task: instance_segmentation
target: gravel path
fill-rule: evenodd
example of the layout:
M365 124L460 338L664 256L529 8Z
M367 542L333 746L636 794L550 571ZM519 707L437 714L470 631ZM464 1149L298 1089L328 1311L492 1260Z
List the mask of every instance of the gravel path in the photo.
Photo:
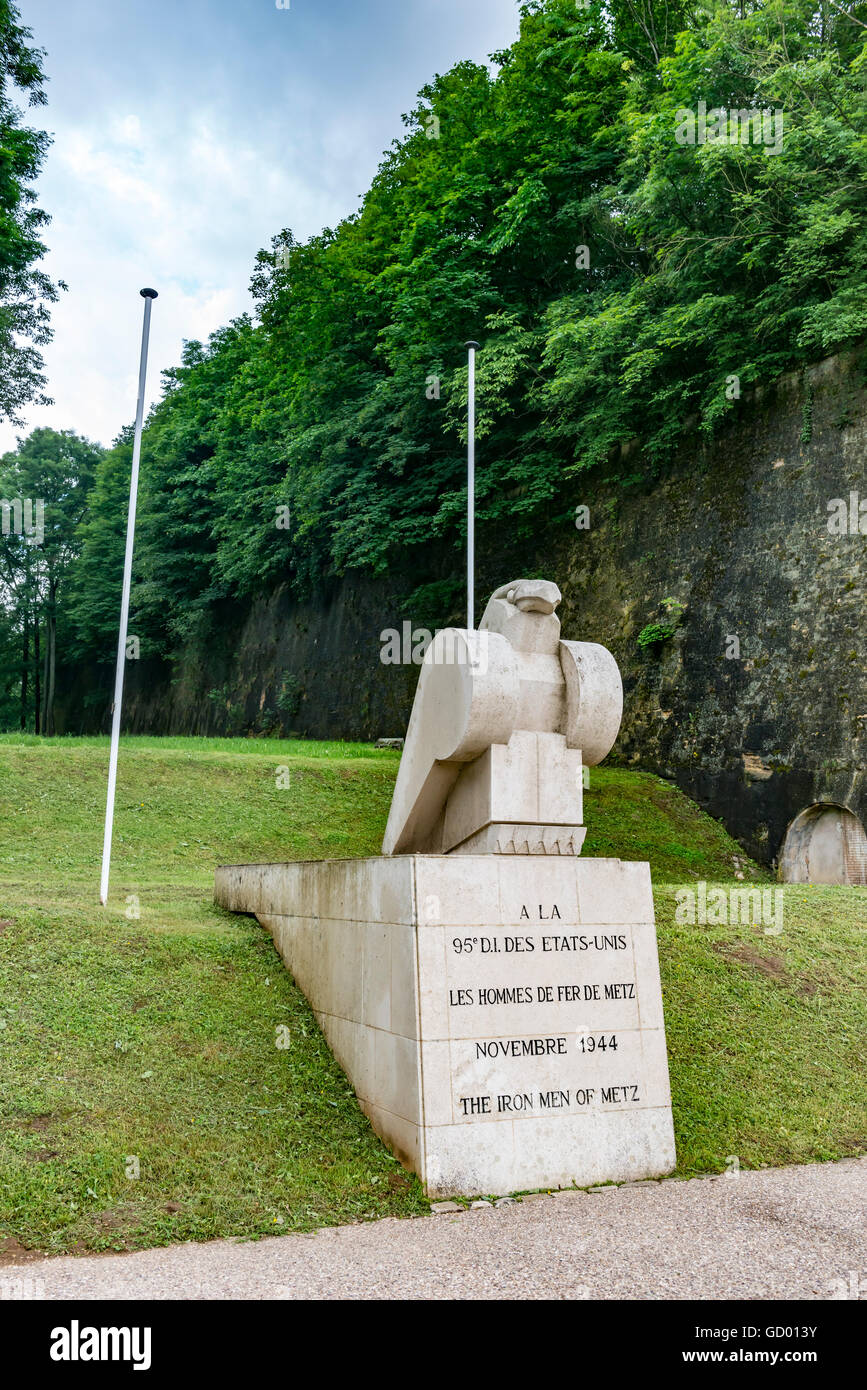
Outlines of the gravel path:
M187 1244L124 1255L50 1258L0 1270L2 1278L25 1277L36 1294L49 1298L192 1299L667 1299L820 1299L867 1296L867 1162L866 1158L690 1181L668 1181L532 1198L516 1203L406 1220L391 1219L251 1242L229 1240Z

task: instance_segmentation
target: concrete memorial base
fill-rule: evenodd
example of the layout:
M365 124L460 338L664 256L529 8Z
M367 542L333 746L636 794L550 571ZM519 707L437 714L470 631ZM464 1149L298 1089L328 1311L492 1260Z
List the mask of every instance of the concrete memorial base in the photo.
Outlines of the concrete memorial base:
M216 876L216 902L229 910L254 914L272 934L279 953L305 995L375 1129L404 1164L419 1174L429 1195L488 1194L646 1178L672 1171L675 1153L651 884L648 864L539 854L406 855L387 858L221 867Z

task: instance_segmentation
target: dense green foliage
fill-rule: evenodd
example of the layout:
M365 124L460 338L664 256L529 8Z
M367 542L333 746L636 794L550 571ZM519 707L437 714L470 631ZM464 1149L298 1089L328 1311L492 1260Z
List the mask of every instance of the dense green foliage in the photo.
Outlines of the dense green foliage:
M285 229L258 256L251 286L258 310L185 349L146 428L131 623L146 655L174 653L193 634L203 647L224 622L226 606L287 583L300 594L348 571L401 570L442 598L440 621L448 617L452 578L461 569L465 502L466 338L479 338L477 509L483 536L503 526L519 547L545 521L568 516L589 469L625 485L663 468L687 425L713 432L752 386L862 340L867 326L865 221L867 5L815 0L715 0L709 5L652 0L534 0L521 6L521 37L487 67L464 61L425 87L356 213L301 244ZM70 591L80 655L110 664L116 639L130 443L125 439L101 463ZM684 113L717 108L768 113L763 129L741 127L740 141L680 142Z
M56 299L58 291L44 272L34 267L45 249L39 235L49 218L35 206L35 196L30 186L39 172L49 141L48 134L25 127L10 88L27 97L30 105L44 105L42 52L30 47L31 31L21 26L18 8L8 0L0 0L0 418L7 416L17 423L20 407L35 398L47 404L40 391L44 383L39 348L50 339L47 304Z
M9 531L0 543L0 726L53 733L58 656L68 655L71 617L66 600L70 573L88 533L83 527L97 465L106 451L72 432L38 428L14 450L0 456L0 497L21 502L19 529L13 527L16 517L10 505L8 516ZM126 501L116 498L121 515ZM109 476L117 477L117 460ZM117 625L117 604L112 618Z

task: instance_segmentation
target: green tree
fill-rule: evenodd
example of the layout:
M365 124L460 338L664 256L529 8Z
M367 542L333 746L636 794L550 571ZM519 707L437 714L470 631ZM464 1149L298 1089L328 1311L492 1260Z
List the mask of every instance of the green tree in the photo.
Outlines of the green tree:
M79 659L84 657L100 666L110 666L116 659L117 651L126 531L133 446L133 426L124 428L96 465L87 511L77 529L78 558L72 569L67 607L73 634L73 648ZM134 632L136 627L132 621L129 628Z
M45 104L41 51L30 46L32 32L19 24L20 12L10 0L0 0L0 413L19 423L21 406L34 399L41 404L50 403L42 391L45 381L39 349L50 340L48 304L57 299L57 288L36 264L46 249L40 235L49 218L36 205L31 185L40 171L50 139L46 133L26 127L12 96L13 89L27 97L30 106Z
M3 537L3 564L6 590L12 598L22 636L22 680L26 692L29 634L32 626L36 656L35 687L35 729L49 735L54 732L54 706L56 690L58 612L72 565L79 551L78 528L85 513L97 463L104 452L101 447L71 432L38 428L0 459L0 491L5 499L20 501L26 518L23 529ZM44 669L40 674L38 653L41 636Z
M587 468L624 487L664 467L690 424L710 433L736 410L746 389L863 340L866 328L867 5L823 0L587 0L530 0L521 6L520 37L488 67L464 61L426 85L355 214L301 243L285 228L257 258L251 285L258 312L187 348L146 428L132 608L159 652L170 659L190 637L211 643L235 605L288 584L299 595L346 573L398 570L445 606L460 568L465 510L466 338L477 338L478 510L481 531L525 548L543 521L572 513L574 480ZM128 457L123 445L100 464L101 515L88 521L76 577L75 612L81 647L109 660L116 630ZM782 141L681 143L681 115L706 109L782 111Z

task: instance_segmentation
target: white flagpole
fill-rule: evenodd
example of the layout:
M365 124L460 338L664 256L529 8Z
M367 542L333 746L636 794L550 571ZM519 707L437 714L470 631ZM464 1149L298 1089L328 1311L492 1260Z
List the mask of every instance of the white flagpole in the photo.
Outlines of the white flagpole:
M467 625L469 630L474 630L474 514L475 492L475 353L480 345L471 339L466 344L469 353L468 366L468 478L467 503Z
M157 296L155 289L145 288L139 292L145 300L137 403L128 513L116 674L113 710L108 785L100 889L100 904L107 904L120 727L125 663L138 485L150 321L152 302Z

